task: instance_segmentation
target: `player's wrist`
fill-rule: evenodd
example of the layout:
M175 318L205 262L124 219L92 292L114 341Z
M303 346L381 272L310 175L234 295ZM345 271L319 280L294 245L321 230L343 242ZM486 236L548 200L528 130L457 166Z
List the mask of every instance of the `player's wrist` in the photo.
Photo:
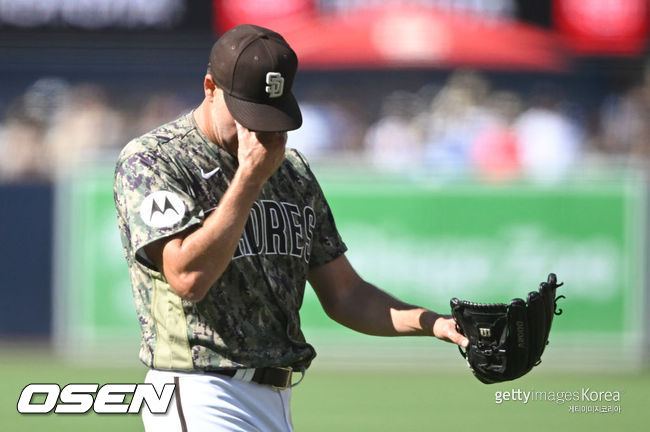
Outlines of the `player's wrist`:
M254 166L244 165L240 165L235 175L233 183L238 184L245 189L259 192L268 179L268 176L260 174L259 170L256 170Z
M422 329L423 334L427 336L435 336L435 324L437 320L442 316L437 313L430 310L425 309L420 316L420 325Z

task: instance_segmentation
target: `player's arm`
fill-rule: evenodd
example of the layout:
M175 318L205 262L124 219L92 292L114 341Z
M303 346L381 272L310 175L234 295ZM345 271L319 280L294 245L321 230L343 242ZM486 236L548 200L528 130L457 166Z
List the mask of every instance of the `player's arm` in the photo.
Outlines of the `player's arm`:
M421 307L406 304L362 279L356 272L345 256L341 256L328 263L310 270L308 278L328 316L339 323L356 331L377 336L432 335L442 340L466 346L467 339L456 331L454 320Z
M145 252L150 260L161 270L174 292L186 300L199 301L206 295L209 289L221 275L230 262L240 239L253 204L265 182L279 166L284 158L286 134L277 133L257 134L237 125L239 142L238 156L239 166L229 187L215 210L209 215L198 229L159 240L145 247Z

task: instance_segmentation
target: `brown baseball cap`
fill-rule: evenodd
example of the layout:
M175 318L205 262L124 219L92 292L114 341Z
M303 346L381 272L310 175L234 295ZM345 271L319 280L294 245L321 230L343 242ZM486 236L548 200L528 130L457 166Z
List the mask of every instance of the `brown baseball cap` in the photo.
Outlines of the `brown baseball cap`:
M226 104L233 117L246 128L253 131L285 131L297 129L302 125L302 116L297 102L291 91L298 63L296 54L280 34L268 29L253 25L245 24L234 27L219 38L211 49L209 71L214 81L223 91Z

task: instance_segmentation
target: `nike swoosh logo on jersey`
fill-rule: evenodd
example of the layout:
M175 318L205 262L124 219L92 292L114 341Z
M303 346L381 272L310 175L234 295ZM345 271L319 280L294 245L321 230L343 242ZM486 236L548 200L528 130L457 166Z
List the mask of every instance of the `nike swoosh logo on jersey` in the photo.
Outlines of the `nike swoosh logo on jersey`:
M208 179L212 177L214 175L221 171L221 169L222 168L218 167L208 172L204 172L202 168L200 169L201 173L203 179Z

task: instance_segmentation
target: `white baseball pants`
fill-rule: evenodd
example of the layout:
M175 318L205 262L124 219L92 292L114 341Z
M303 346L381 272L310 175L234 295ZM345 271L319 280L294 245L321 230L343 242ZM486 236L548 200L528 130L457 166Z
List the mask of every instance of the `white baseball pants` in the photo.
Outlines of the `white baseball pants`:
M291 389L278 390L268 386L243 381L224 376L152 370L147 373L145 382L153 384L159 394L165 384L173 382L176 386L174 396L166 414L152 414L144 403L142 409L142 418L146 432L210 432L214 431L243 432L293 432L290 410Z

